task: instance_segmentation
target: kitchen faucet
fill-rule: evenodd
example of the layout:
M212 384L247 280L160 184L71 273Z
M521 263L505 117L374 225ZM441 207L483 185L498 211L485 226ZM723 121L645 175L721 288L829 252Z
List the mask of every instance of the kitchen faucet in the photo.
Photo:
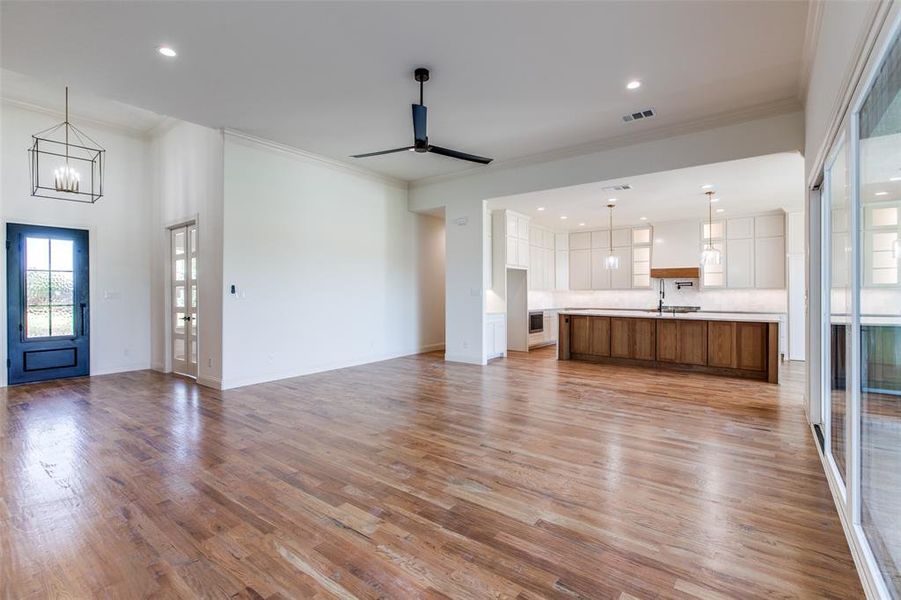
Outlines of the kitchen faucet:
M664 300L665 296L665 279L661 278L658 285L659 291L659 295L658 312L662 313Z

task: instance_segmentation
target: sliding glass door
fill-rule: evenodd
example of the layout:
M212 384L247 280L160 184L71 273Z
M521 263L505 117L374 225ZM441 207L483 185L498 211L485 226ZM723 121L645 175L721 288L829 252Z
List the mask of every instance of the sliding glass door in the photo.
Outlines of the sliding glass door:
M827 165L824 178L825 187L823 199L826 204L825 216L826 220L823 238L827 250L824 254L828 259L825 264L824 280L829 282L829 294L826 300L828 308L828 318L823 337L827 351L828 364L824 370L827 376L824 412L826 419L826 454L830 457L842 486L846 480L848 429L847 410L850 405L851 389L849 384L851 352L852 300L852 259L853 245L848 146L843 139L838 144Z
M860 349L859 432L859 523L892 598L901 599L901 44L896 40L886 56L860 108L857 127L859 135L858 215L860 247L859 262Z

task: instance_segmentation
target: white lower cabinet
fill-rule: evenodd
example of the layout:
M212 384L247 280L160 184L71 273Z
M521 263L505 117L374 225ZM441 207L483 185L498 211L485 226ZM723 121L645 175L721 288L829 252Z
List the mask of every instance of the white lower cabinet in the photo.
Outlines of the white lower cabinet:
M726 280L729 288L754 288L754 239L731 239L727 242L726 261L727 265Z
M506 356L507 348L506 321L506 315L502 313L491 313L486 315L485 322L485 341L487 348L487 358L489 359Z

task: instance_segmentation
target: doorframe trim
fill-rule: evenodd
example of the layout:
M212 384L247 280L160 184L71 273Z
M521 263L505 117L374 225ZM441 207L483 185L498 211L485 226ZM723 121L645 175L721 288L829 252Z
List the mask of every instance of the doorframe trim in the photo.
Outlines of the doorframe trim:
M172 360L172 339L170 325L173 285L171 267L172 258L171 241L171 234L172 230L182 227L193 225L197 228L197 248L198 266L201 262L199 253L201 233L200 214L195 212L192 216L185 217L166 222L163 229L166 240L163 245L164 263L163 317L162 321L163 327L163 343L164 347L162 373L173 373ZM197 345L198 371L194 381L200 380L200 362L201 356L200 328L198 324L195 341ZM196 304L198 317L201 310L200 293L200 284L198 279Z
M98 231L95 225L79 222L68 222L64 220L51 218L41 221L37 221L32 217L17 218L13 216L3 216L2 220L3 238L6 242L7 225L12 224L84 230L88 232L88 259L89 279L88 286L89 306L93 309L98 298L96 277L90 276L96 272L97 254L96 250ZM89 354L88 377L100 372L95 364L97 353L95 346L95 336L91 335L89 339ZM9 358L7 346L8 335L6 319L2 319L3 344L0 353L0 359L4 363ZM4 295L9 295L6 286L6 260L4 259L0 268L0 275L3 279ZM0 387L8 387L8 370L4 367L0 376Z

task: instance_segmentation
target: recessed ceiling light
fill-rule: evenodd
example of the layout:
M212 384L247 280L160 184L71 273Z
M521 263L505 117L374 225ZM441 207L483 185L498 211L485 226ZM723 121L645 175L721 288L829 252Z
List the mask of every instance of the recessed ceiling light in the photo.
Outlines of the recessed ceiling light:
M725 209L721 208L716 209L717 214L718 213L722 213L725 212Z
M701 189L706 189L704 190L711 189L714 187L713 184L705 184L701 186Z
M569 217L565 216L561 216L560 218L561 220L565 220Z
M168 46L160 46L157 51L162 55L169 58L173 58L177 56L177 52L172 48Z
M640 216L640 220L643 221L647 221L647 217L642 216L641 218Z
M580 226L584 226L587 224L583 222L578 224Z
M538 207L537 210L540 211L544 211L545 209L545 207Z
M875 193L876 196L884 196L888 195L888 192L884 191L880 191Z
M627 89L631 90L638 89L642 85L640 80L632 80L627 83Z
M617 198L610 198L606 201L609 203L613 203L617 202Z

